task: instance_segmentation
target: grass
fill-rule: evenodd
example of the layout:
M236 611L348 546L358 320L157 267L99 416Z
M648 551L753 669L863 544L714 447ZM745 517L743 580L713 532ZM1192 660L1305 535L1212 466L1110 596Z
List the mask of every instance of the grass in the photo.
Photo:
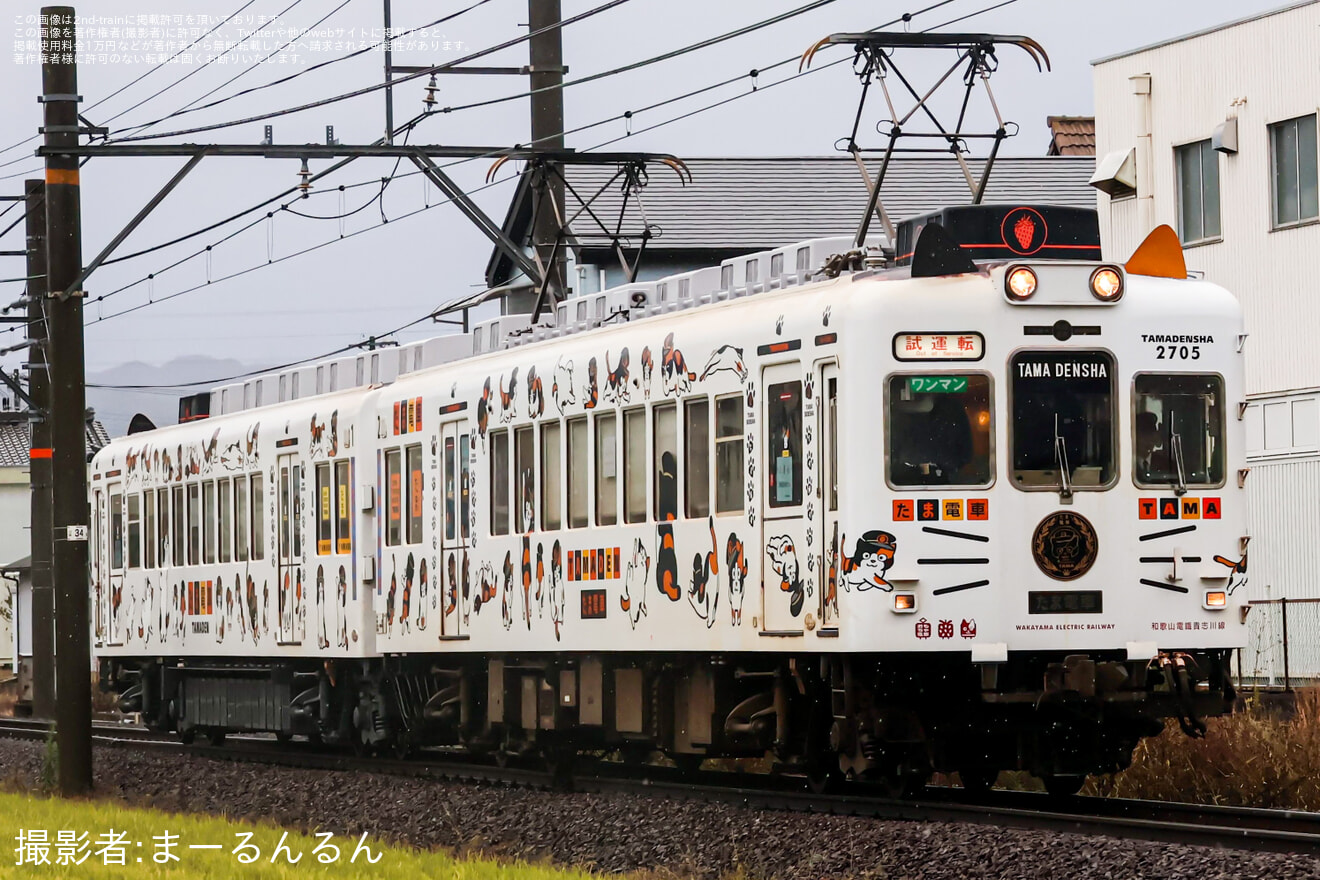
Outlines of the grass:
M522 863L503 863L482 859L460 859L446 853L387 845L369 835L366 841L377 861L369 864L364 854L350 863L358 839L337 835L329 842L340 848L338 860L329 864L318 861L332 852L312 853L325 838L288 830L284 843L300 861L290 865L283 856L272 865L271 858L285 830L269 825L127 807L115 801L63 800L18 792L0 792L0 823L7 838L0 860L0 878L27 877L38 871L42 877L151 878L227 878L240 874L245 878L333 878L339 880L362 878L444 878L448 880L589 880L590 874ZM51 843L49 864L16 866L19 829L44 829ZM55 840L60 829L87 835L89 857L79 866L56 866ZM126 865L105 865L100 854L102 836L111 830L126 833L127 849ZM158 852L155 837L168 833L179 836L173 851L180 861L159 865L152 858ZM239 835L252 835L248 843L260 849L260 859L243 864L232 851L244 841ZM221 850L188 849L189 844L224 844Z
M1144 739L1136 751L1132 766L1120 774L1092 779L1083 792L1109 796L1284 809L1320 811L1320 688L1297 691L1296 711L1291 719L1281 718L1247 693L1247 708L1229 716L1207 719L1207 736L1197 741L1184 736L1172 721L1161 737Z

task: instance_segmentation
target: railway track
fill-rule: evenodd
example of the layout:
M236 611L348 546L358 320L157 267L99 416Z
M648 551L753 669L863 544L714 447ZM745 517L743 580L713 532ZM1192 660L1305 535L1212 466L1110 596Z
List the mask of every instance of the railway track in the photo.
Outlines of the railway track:
M570 777L574 790L602 793L614 792L722 802L754 809L860 816L893 820L968 823L1268 852L1320 855L1320 813L1079 796L1061 799L1030 792L993 791L976 798L957 788L929 787L917 800L895 800L881 796L867 785L853 785L841 794L807 794L803 780L791 776L709 771L691 773L656 765L635 766L595 760L578 760ZM543 769L473 763L468 755L429 749L410 759L355 756L341 751L308 746L286 747L267 737L231 736L225 746L185 745L170 736L127 725L94 723L93 738L99 746L158 750L218 759L311 769L358 771L465 782L512 785L547 790L564 787L568 776ZM0 736L42 740L50 727L46 723L24 719L2 719Z

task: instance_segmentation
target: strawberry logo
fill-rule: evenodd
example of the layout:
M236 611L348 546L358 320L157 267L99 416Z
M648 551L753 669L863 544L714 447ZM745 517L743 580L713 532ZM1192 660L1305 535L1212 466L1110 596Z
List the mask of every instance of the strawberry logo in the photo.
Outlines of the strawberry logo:
M1036 227L1030 216L1024 213L1019 218L1014 225L1013 229L1014 235L1021 248L1025 250L1029 247L1035 233Z

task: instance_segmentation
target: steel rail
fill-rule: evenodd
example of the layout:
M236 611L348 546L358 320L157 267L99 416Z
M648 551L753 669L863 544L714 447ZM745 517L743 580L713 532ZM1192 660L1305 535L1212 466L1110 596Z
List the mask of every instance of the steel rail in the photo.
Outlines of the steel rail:
M841 793L813 794L804 791L805 779L796 776L718 771L687 772L658 765L640 766L579 758L571 775L527 767L472 763L471 755L429 748L408 759L360 757L338 749L278 746L271 738L232 735L224 746L179 743L173 736L119 724L96 723L93 732L97 746L157 750L210 758L296 768L375 773L470 783L508 785L546 791L565 788L592 793L625 793L722 803L753 809L857 816L887 820L966 823L1254 851L1317 855L1320 851L1320 813L1297 811L1085 796L1058 799L1042 793L993 790L978 797L958 788L931 786L917 800L897 800L881 796L873 785L849 784ZM0 719L0 736L42 739L50 723L25 719Z

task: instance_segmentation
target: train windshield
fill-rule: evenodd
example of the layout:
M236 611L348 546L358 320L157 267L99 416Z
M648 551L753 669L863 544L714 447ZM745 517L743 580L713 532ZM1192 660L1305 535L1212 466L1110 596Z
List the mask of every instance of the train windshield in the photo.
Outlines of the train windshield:
M1012 387L1012 480L1020 488L1049 488L1068 494L1074 489L1108 488L1116 474L1115 445L1115 368L1110 354L1096 351L1032 351L1016 353L1009 364Z
M934 374L930 375L896 375L889 378L889 482L896 487L941 486L955 485L984 486L991 482L991 393L989 376L981 375Z
M1137 376L1134 385L1135 404L1134 443L1136 482L1140 485L1183 487L1190 485L1221 485L1224 481L1224 448L1223 381L1216 375L1148 375Z

